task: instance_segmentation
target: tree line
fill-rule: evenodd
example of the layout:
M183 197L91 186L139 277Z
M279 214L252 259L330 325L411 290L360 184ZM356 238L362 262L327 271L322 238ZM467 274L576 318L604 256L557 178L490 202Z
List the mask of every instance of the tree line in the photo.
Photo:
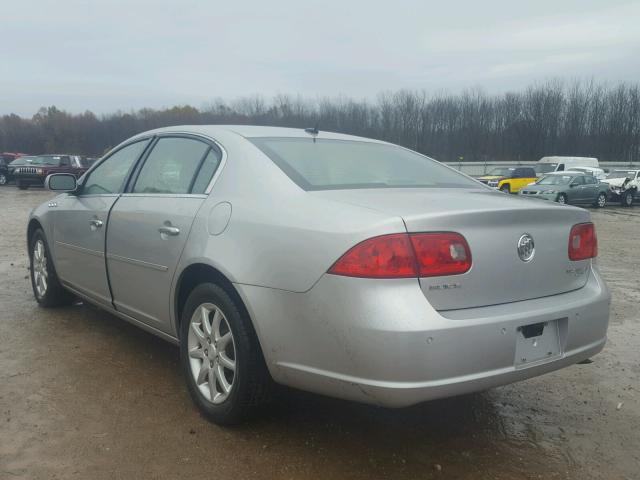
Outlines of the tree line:
M382 93L374 100L356 100L344 97L310 100L298 96L278 95L268 100L260 96L245 97L231 102L216 100L203 107L179 106L163 109L143 109L132 112L119 112L98 116L91 112L72 114L52 106L42 108L30 119L11 114L0 116L0 150L33 153L73 153L98 156L127 138L142 131L165 126L185 124L255 124L303 128L316 126L320 129L381 139L402 145L444 161L534 161L545 155L595 156L602 161L640 161L640 85L622 83L613 85L579 81L568 84L560 81L548 81L517 92L490 95L477 88L456 94L403 90Z

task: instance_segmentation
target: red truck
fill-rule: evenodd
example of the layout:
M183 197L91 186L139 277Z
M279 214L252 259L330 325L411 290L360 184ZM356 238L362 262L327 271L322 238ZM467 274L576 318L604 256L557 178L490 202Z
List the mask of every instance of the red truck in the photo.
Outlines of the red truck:
M23 190L33 186L43 186L45 178L50 174L55 173L71 173L79 177L87 171L89 166L83 157L77 155L58 154L54 155L41 155L35 156L29 164L15 167L13 170L12 175L18 188Z

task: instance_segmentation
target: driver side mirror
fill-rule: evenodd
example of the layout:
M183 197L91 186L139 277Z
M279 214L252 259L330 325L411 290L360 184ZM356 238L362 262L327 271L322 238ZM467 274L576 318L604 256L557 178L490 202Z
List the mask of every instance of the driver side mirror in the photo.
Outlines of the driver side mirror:
M63 192L72 192L76 191L77 187L77 180L75 175L66 173L59 173L57 174L51 174L46 177L45 182L45 188L52 191Z

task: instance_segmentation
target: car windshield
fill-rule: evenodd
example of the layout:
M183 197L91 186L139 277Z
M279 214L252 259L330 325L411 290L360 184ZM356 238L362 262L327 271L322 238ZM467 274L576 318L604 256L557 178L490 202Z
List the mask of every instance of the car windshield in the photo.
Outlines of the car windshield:
M19 166L29 164L37 157L29 156L23 156L13 160L10 164L10 166Z
M634 171L612 171L606 178L610 179L621 178L632 178L634 177L636 172Z
M556 163L540 163L542 164L538 164L533 167L537 175L538 174L542 174L550 172L555 171L556 168L558 164Z
M44 155L42 156L38 156L33 159L32 164L35 165L59 165L62 158L68 159L70 157L66 156L48 155Z
M248 139L275 163L297 184L306 190L354 189L361 188L424 188L437 187L470 188L478 187L478 183L430 158L397 146L371 142L344 140L301 138L260 137Z
M535 183L542 185L565 185L569 184L574 177L570 175L546 175Z
M516 168L502 167L498 167L493 169L486 175L493 176L509 176L515 169Z

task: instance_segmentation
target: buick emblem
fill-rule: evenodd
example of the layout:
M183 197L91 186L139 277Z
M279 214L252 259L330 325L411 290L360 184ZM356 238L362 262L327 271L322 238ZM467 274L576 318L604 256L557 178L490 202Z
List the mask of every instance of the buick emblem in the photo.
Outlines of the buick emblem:
M534 241L531 235L525 233L519 238L517 245L517 249L519 257L523 262L527 262L531 261L534 256L535 250Z

